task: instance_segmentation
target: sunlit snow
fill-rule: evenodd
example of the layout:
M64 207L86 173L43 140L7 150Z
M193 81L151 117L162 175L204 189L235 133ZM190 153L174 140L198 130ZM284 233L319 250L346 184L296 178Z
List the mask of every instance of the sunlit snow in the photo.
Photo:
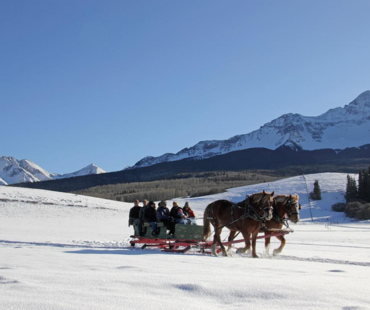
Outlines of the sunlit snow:
M290 178L274 182L230 189L227 193L191 199L175 199L181 207L187 200L200 218L208 203L221 198L236 201L244 200L245 195L264 190L280 193L295 193L299 195L302 206L300 224L289 224L295 232L286 236L287 244L280 256L266 256L262 240L257 241L257 252L260 258L255 259L246 254L239 255L234 252L231 257L216 257L191 251L185 254L169 254L153 248L143 250L138 247L132 248L128 243L133 230L128 225L128 214L131 204L63 193L32 189L0 186L0 309L234 309L370 309L370 297L368 293L370 274L370 221L357 222L346 218L343 213L331 212L331 204L344 201L343 195L346 187L346 173L324 173ZM323 199L319 201L311 201L307 198L315 180L319 181ZM278 241L272 240L272 248L277 247Z

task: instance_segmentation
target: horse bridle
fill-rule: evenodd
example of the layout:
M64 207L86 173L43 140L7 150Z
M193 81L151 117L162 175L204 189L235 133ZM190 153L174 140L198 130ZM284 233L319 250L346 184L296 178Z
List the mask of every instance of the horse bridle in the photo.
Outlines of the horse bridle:
M299 210L301 209L301 205L297 202L293 204L292 204L291 200L293 199L290 197L288 197L287 206L287 210L288 218L291 219L292 215L299 215L298 209ZM289 225L287 219L285 219L285 213L281 219L274 211L273 219L274 218L277 222L281 223L288 228L289 228ZM292 207L294 207L294 211L292 211ZM276 202L274 198L274 202L276 205Z
M244 209L248 211L248 216L246 216L263 223L268 219L270 211L273 210L270 199L268 201L268 205L265 207L261 206L260 208L263 212L262 216L258 214L253 205L249 203L250 197L251 196L247 195L246 204ZM249 206L253 207L251 208L254 213L252 216L249 211L250 210ZM260 204L264 203L261 201L264 199L261 199Z
M288 216L290 219L292 215L299 215L298 209L299 211L301 208L300 204L297 202L293 204L292 204L291 200L293 199L290 197L289 196L287 204L288 208L287 207L288 211ZM294 206L294 211L292 211L292 207Z

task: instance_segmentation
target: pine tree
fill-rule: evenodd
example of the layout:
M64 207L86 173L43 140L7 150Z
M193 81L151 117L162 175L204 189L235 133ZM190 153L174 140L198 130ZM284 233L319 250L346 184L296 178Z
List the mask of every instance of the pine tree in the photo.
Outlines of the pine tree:
M354 178L348 175L347 176L347 182L345 198L347 202L357 198L358 196L358 191L356 181Z
M363 170L359 172L359 180L358 197L368 202L370 202L370 166L368 171Z
M317 181L316 179L314 183L314 188L313 192L310 193L310 198L313 200L320 200L322 199L321 194L321 189L319 183L318 179Z

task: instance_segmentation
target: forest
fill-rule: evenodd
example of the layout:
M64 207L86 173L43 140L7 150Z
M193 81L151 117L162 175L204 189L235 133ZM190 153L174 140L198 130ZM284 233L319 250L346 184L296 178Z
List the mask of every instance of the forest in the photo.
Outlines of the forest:
M270 182L282 178L282 176L277 174L273 171L252 171L222 171L210 172L184 173L178 174L173 177L161 180L146 182L135 182L97 186L77 191L73 193L125 202L132 202L136 199L142 200L145 199L157 201L162 199L167 200L177 197L195 197L213 194L223 192L230 188L266 182Z

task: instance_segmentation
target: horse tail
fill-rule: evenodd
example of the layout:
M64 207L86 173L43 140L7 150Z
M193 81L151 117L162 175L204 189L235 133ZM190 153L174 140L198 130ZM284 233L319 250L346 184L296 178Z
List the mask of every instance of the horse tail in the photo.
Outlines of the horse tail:
M203 231L202 238L204 241L207 240L211 233L210 223L209 216L210 210L212 206L213 208L213 202L206 207L206 208L204 212L203 221Z

